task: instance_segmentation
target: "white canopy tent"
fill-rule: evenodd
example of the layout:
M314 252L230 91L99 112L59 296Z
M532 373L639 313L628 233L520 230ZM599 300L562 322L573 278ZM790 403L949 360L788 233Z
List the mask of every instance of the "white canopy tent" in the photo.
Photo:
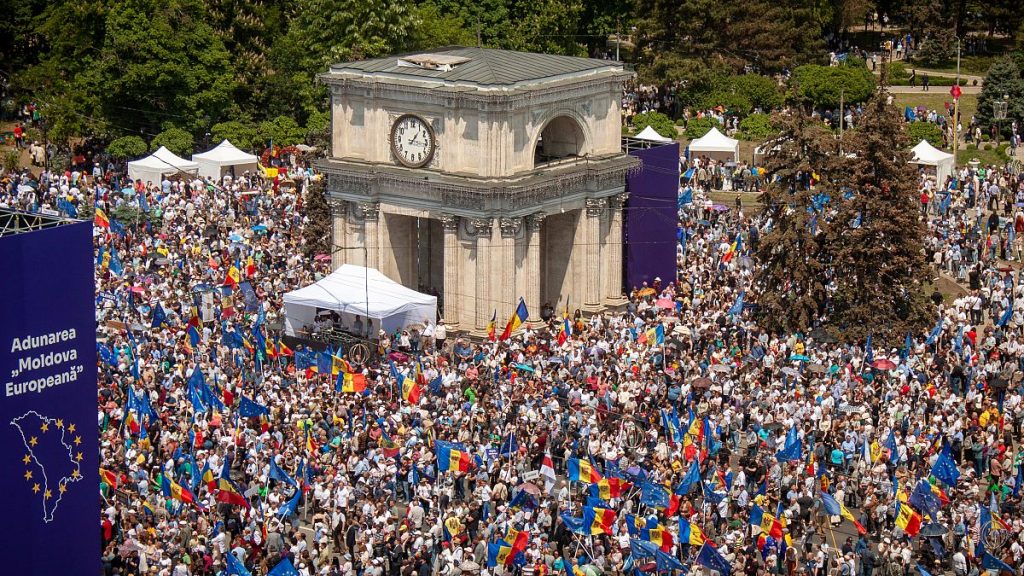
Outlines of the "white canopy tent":
M258 156L243 152L226 139L216 147L206 152L192 155L192 160L198 164L199 168L198 172L200 177L220 178L229 173L233 167L237 175L247 170L253 171L257 169Z
M164 175L179 175L183 172L195 175L198 171L199 165L195 162L179 157L162 145L157 151L147 157L128 163L128 175L131 180L140 180L147 182L159 183Z
M946 178L952 174L953 170L954 158L953 154L945 152L935 148L927 140L923 139L912 149L913 157L910 163L922 166L929 167L934 170L934 174L936 178L936 182L940 187L945 182Z
M713 159L719 160L736 162L739 158L739 141L728 137L713 127L707 134L690 142L689 146L690 158L698 154L705 155Z
M650 126L648 126L635 136L635 138L643 140L666 143L673 142L672 138L665 137L661 135Z
M356 317L375 319L374 328L381 328L388 332L428 320L434 322L437 316L437 297L420 293L396 283L377 270L354 265L344 265L328 276L313 284L285 294L283 298L285 311L285 325L286 333L293 336L307 332L319 312L324 310L336 312L341 315L344 326L352 327Z

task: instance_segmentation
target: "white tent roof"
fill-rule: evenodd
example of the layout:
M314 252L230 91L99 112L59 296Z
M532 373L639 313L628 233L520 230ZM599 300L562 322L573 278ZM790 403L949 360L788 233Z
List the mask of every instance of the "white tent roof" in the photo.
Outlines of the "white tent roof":
M953 155L937 149L924 139L923 139L912 149L913 159L911 163L918 164L936 166L940 164L953 159Z
M157 182L164 174L176 174L180 172L197 172L199 167L198 163L177 156L162 145L156 152L144 158L128 163L129 178L133 179L139 179Z
M204 161L215 163L219 165L230 165L253 164L257 162L257 157L241 150L232 144L229 140L225 139L217 146L209 151L193 155L192 160L197 162Z
M662 136L649 125L634 137L638 139L659 142L672 142L674 139Z
M429 320L433 322L436 318L437 298L405 287L393 281L376 269L347 264L342 266L328 276L313 284L285 294L283 300L285 305L286 327L288 333L293 335L312 322L317 309L331 310L340 313L345 319L356 316L367 317L379 320L382 328L388 331Z
M710 131L702 137L694 140L689 145L690 152L731 152L738 153L739 144L738 140L730 138L721 133L717 128L712 127Z

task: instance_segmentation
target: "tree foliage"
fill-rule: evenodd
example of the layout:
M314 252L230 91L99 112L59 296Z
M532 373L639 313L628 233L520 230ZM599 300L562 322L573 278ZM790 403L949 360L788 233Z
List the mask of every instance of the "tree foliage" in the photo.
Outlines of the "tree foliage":
M1001 122L1003 131L1008 133L1013 120L1024 123L1024 79L1015 61L1009 57L1005 57L994 62L987 75L978 100L978 105L976 116L980 124L986 128L998 124L995 120L995 102L1006 100L1007 107L1006 120Z
M708 133L713 128L720 128L720 124L713 118L705 117L703 118L695 118L688 121L686 125L685 136L690 140L702 137Z
M638 133L650 125L658 134L664 137L675 139L678 135L674 124L669 117L661 113L653 111L634 115L632 122L635 132Z
M192 134L184 129L173 127L155 136L150 144L151 151L155 151L162 146L177 155L183 157L188 157L194 152L194 140Z
M865 66L855 64L840 66L805 65L795 69L791 81L799 98L816 106L835 107L839 105L841 97L846 104L865 102L874 93L876 84L873 75Z
M237 120L230 120L225 122L221 122L213 125L210 131L212 139L216 144L226 139L240 149L250 151L261 150L259 140L256 136L256 127L250 123Z
M827 180L812 188L809 176L814 173L827 174L834 172L834 144L831 136L822 125L799 110L791 115L780 115L775 119L781 130L777 144L771 147L765 161L766 171L776 176L762 194L761 202L772 223L771 227L758 244L756 254L761 264L755 284L759 287L757 298L759 323L771 330L808 332L823 314L827 303L830 268L821 229L824 224L812 210L814 194L835 193Z
M742 138L746 140L761 141L773 136L777 136L780 132L778 127L773 119L769 114L759 113L755 113L743 119L739 124L739 128Z
M843 147L853 155L844 159L838 180L842 182L842 189L853 193L841 203L828 233L835 268L844 272L838 278L828 325L843 341L862 341L873 330L876 337L895 345L908 332L915 333L925 328L935 316L923 286L929 279L927 264L922 248L926 230L920 216L915 173L906 168L910 158L908 137L900 111L886 103L887 93L881 91L865 105L858 129L850 134Z
M923 121L910 122L907 126L908 138L911 145L915 145L922 140L927 140L933 147L940 148L943 146L943 136L942 131L936 124Z
M123 159L135 158L141 156L147 152L147 147L146 143L141 137L132 135L118 138L111 142L107 147L107 151L112 157Z
M305 203L305 213L308 220L304 227L303 234L303 255L310 260L319 254L330 254L332 247L332 230L333 230L330 207L327 200L324 178L321 178L312 182L307 189L304 199Z

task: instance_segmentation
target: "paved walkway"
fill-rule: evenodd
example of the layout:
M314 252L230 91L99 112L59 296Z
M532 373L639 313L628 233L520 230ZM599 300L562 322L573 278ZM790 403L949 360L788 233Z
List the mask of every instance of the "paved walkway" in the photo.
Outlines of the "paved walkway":
M950 86L930 86L929 90L925 91L919 86L914 87L910 86L888 86L889 93L900 94L907 94L911 93L920 94L937 94L949 96L949 92ZM968 85L961 87L962 94L980 94L982 86L976 86Z

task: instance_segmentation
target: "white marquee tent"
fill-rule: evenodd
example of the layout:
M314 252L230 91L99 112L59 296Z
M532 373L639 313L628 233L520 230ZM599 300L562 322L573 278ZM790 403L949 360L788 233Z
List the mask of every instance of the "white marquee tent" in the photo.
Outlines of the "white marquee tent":
M691 158L696 155L705 155L713 159L737 162L739 158L739 141L728 137L720 132L718 129L713 127L709 132L702 137L691 141L688 148Z
M913 157L910 163L933 168L937 184L941 186L945 181L946 177L951 175L953 171L954 158L953 154L941 151L932 146L928 141L923 139L912 149Z
M157 151L147 157L128 163L128 175L131 180L140 180L147 182L159 183L164 175L179 175L183 172L195 175L198 171L199 165L195 162L179 157L161 145Z
M192 160L198 164L199 168L198 172L200 177L208 177L219 178L230 172L233 167L236 174L240 174L247 170L256 171L258 158L254 155L244 152L225 139L216 147L206 152L192 155Z
M634 137L643 140L666 143L673 142L672 138L665 137L661 135L650 126L648 126Z
M339 313L345 326L352 327L356 316L374 319L374 334L378 327L390 332L417 323L421 324L426 320L435 321L437 314L437 297L420 293L396 283L377 270L354 265L344 265L328 276L313 284L288 293L284 295L285 321L286 334L293 336L306 330L314 321L318 312L325 310Z

